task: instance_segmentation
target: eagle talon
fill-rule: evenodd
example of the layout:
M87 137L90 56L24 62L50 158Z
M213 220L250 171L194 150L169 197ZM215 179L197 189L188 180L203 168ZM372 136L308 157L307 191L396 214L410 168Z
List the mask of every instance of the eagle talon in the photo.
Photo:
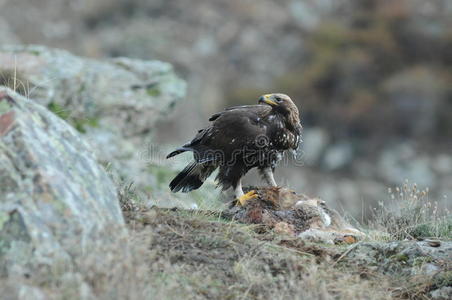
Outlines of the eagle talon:
M241 206L245 206L246 202L253 199L257 198L258 196L257 192L253 190L252 190L237 198L237 205L239 205L239 202Z

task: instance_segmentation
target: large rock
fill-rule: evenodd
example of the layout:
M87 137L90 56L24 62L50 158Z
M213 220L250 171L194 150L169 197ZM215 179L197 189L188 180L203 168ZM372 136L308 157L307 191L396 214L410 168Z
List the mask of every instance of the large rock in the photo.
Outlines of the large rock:
M114 240L120 234L124 224L117 197L116 189L106 172L96 161L93 151L74 128L34 101L21 96L4 87L0 87L0 274L26 275L37 266L47 266L53 270L64 270L69 268L76 254L80 255L89 245L90 240L104 230L116 228L116 234L105 238Z
M0 73L9 74L9 80L3 79L5 83L47 107L56 114L66 120L82 133L93 144L100 162L109 165L111 171L142 187L146 186L155 181L155 176L149 172L149 161L156 157L156 150L151 146L150 133L159 117L166 114L175 103L185 95L185 82L176 77L170 64L157 61L146 61L123 58L119 58L102 61L77 57L65 51L36 46L10 46L0 48Z
M365 242L358 245L351 250L347 255L347 259L357 264L381 271L385 273L396 274L414 275L422 273L436 273L449 268L449 265L452 258L452 241L436 241L428 240L426 241L394 241L385 243L381 242Z

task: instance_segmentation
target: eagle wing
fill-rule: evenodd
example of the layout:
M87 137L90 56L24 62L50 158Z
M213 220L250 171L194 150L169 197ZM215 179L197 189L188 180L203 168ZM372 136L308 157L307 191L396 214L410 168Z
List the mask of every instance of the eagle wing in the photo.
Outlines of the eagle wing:
M237 113L242 114L249 115L253 119L254 115L258 115L258 117L262 117L269 113L271 109L267 106L263 105L242 105L240 106L235 106L227 108L224 110L220 112L213 114L209 119L209 121L214 121L224 114L228 114L232 111L234 113L239 112Z
M209 127L200 130L192 141L184 146L195 152L195 158L197 162L204 162L215 159L215 155L222 155L222 158L229 159L235 149L242 149L247 146L250 149L255 149L259 137L265 137L267 133L267 124L261 120L271 111L270 107L262 105L250 105L248 106L240 106L232 107L221 112L214 114L209 120L213 122Z

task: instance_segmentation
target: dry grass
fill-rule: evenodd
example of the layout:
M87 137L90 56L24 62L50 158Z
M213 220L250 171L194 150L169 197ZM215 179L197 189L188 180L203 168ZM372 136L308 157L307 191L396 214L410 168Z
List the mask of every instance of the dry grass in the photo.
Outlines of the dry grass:
M22 95L28 97L30 93L30 92L33 88L30 84L28 80L24 79L24 77L15 69L11 70L7 69L0 69L0 86L5 86Z
M386 203L380 202L379 206L373 210L373 220L371 227L375 229L386 233L389 239L397 240L426 238L437 238L452 239L452 218L450 212L446 209L439 211L437 202L433 201L429 198L429 189L419 190L416 184L410 184L407 181L403 186L387 190L390 197L390 202Z

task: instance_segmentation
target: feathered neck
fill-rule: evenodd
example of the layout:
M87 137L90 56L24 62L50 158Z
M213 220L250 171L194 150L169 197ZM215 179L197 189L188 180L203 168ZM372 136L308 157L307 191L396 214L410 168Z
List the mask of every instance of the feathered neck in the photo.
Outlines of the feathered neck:
M294 133L299 134L301 133L301 127L298 108L295 105L291 106L289 110L281 111L274 109L270 113L278 116L284 123L285 127L289 130Z

